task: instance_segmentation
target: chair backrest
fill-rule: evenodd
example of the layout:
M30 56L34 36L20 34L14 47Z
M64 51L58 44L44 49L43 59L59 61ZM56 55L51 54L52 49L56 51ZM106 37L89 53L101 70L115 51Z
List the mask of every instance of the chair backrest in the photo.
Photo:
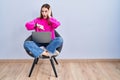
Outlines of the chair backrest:
M32 39L32 35L31 35L24 41L34 41ZM61 37L61 36L55 29L55 36L57 37ZM56 49L60 52L61 52L63 45L63 43L61 46ZM32 54L28 51L25 49L26 52L32 57L34 57L33 54Z

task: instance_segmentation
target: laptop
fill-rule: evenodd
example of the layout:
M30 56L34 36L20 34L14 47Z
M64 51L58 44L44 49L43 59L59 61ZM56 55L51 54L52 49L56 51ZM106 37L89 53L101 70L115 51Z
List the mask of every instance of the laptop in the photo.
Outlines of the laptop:
M51 32L32 32L32 37L33 41L34 41L38 43L49 43L51 40Z

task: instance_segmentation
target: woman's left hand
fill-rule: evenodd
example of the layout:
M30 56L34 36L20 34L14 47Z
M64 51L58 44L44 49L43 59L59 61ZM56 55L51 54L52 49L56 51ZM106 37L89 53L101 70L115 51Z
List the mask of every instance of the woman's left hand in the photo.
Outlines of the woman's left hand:
M51 18L51 8L49 8L48 15L49 18Z

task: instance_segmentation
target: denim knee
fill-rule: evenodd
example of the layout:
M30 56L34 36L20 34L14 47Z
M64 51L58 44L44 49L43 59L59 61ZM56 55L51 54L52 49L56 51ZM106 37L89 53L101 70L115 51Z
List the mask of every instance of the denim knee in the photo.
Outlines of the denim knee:
M55 41L60 43L61 45L63 42L63 38L61 37L57 37L56 36Z
M39 57L39 56L44 50L40 48L39 49L39 45L38 47L37 44L33 41L25 41L24 43L24 47L26 50L31 52L34 56L35 57Z
M46 48L49 52L54 53L56 49L57 48L62 45L63 41L64 40L60 37L56 37L55 39L50 42L50 43Z
M36 44L32 41L25 41L23 46L24 46L25 49L28 45L29 47L32 42L32 44Z
M24 46L25 49L27 45L28 47L28 44L32 41L25 41L23 46Z

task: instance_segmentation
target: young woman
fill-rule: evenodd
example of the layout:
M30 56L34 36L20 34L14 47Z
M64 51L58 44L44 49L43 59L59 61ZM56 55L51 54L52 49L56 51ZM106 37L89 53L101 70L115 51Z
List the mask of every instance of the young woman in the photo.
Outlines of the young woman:
M57 55L55 54L59 52L55 49L61 46L63 42L63 39L60 37L55 37L55 31L54 31L59 25L60 27L60 22L53 17L52 14L51 8L49 4L43 4L41 8L40 15L40 17L36 18L31 21L27 22L25 25L28 31L29 30L35 30L37 32L51 32L51 37L52 41L50 43L46 44L41 43L37 43L33 41L25 41L24 44L24 48L29 51L33 53L32 54L34 55L34 57L44 56L48 56ZM43 47L44 45L45 49L41 48L42 45Z

